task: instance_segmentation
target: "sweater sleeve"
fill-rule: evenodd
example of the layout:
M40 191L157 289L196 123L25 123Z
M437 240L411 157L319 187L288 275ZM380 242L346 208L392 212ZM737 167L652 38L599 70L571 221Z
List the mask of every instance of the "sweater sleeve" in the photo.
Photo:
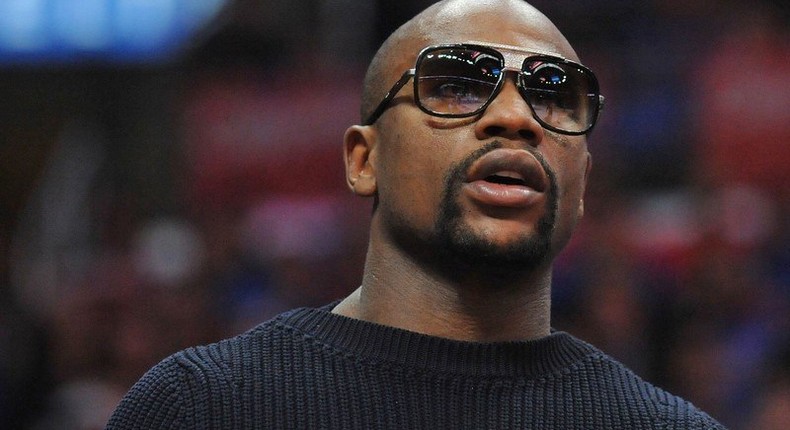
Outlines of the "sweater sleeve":
M218 416L232 416L238 406L236 385L231 381L231 371L227 365L229 351L225 342L217 344L186 349L167 358L148 371L129 391L123 398L111 417L105 429L110 430L141 429L179 429L212 428L218 424L213 421ZM236 423L231 421L232 428Z
M696 417L697 419L695 423L693 423L694 427L690 427L692 428L702 430L726 430L726 428L721 424L705 413L702 412Z
M700 410L695 408L695 412L693 416L688 420L688 424L681 428L696 430L727 430L724 426L706 413Z
M173 429L184 428L184 381L187 376L172 355L152 368L139 380L132 387L123 398L115 410L106 426L106 430L143 429Z
M709 415L686 400L668 393L661 391L660 402L662 409L662 414L666 429L691 430L727 430L724 426Z

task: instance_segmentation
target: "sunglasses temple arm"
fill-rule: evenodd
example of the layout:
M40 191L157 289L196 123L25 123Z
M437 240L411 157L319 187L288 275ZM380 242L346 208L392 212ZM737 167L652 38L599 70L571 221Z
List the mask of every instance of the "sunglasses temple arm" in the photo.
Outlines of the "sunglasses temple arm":
M587 135L589 135L590 134L597 123L603 110L605 103L605 98L604 96L599 94L598 97L598 107L595 118L593 120L592 125L583 133Z
M403 86L409 81L409 79L415 75L415 69L408 69L392 87L376 108L363 123L364 126L372 125L383 113L389 106L390 103Z
M593 122L593 124L588 131L589 132L595 124L597 124L599 118L604 108L605 102L605 98L604 96L599 94L598 97L598 109L596 113L596 116Z

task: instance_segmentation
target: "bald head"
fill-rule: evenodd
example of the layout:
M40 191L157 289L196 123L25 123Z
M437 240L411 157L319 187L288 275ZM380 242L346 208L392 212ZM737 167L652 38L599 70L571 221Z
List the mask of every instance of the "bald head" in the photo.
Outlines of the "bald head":
M577 55L563 35L547 17L523 0L445 0L434 4L404 24L388 37L376 53L369 67L364 81L361 110L362 119L367 118L391 86L405 70L412 66L420 50L429 45L443 43L458 43L474 40L490 42L502 42L544 52L551 52L569 59L578 60Z

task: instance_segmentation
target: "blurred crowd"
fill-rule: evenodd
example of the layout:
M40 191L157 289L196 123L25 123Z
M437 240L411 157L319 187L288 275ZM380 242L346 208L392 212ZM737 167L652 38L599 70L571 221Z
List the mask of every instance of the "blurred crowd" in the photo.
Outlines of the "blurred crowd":
M0 289L0 408L0 428L41 429L100 429L122 395L150 366L179 349L235 335L289 308L326 304L355 289L360 282L371 204L345 191L340 144L345 127L356 122L364 60L326 64L326 56L307 50L273 63L232 62L208 67L192 66L174 105L176 143L166 157L171 201L166 210L157 208L144 189L101 186L113 156L84 143L92 140L84 125L63 134L11 237L2 237L8 285ZM586 214L572 242L556 263L552 325L593 343L652 382L686 398L732 429L790 429L790 112L790 46L786 6L773 2L597 1L533 1L553 19L600 79L606 103L601 122L589 138L594 167L585 199ZM399 18L381 1L379 28ZM431 2L405 1L402 8L419 8Z

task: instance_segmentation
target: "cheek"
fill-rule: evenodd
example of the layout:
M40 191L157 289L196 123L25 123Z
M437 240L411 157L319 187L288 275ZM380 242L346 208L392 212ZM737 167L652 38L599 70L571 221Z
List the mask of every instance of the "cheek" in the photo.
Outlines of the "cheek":
M588 167L589 154L587 150L586 141L580 138L572 139L567 136L561 139L564 143L553 148L558 150L553 153L554 159L552 164L558 177L558 181L564 197L566 201L571 200L577 205L582 197L584 189L586 185L586 175ZM548 157L550 154L543 154Z
M416 224L425 224L432 223L443 192L447 156L441 157L441 151L430 148L427 141L416 136L405 136L399 135L397 140L388 143L387 150L382 150L379 156L379 166L377 176L379 206L389 212L399 213L401 217L412 218Z
M586 185L585 170L586 172L586 162L575 160L572 162L567 163L565 183L565 188L567 204L574 207L578 206L583 196Z
M568 238L579 220L582 201L586 184L585 178L585 174L587 166L587 159L586 154L567 154L567 156L560 158L557 167L557 178L560 191L558 206L557 234L564 240Z

